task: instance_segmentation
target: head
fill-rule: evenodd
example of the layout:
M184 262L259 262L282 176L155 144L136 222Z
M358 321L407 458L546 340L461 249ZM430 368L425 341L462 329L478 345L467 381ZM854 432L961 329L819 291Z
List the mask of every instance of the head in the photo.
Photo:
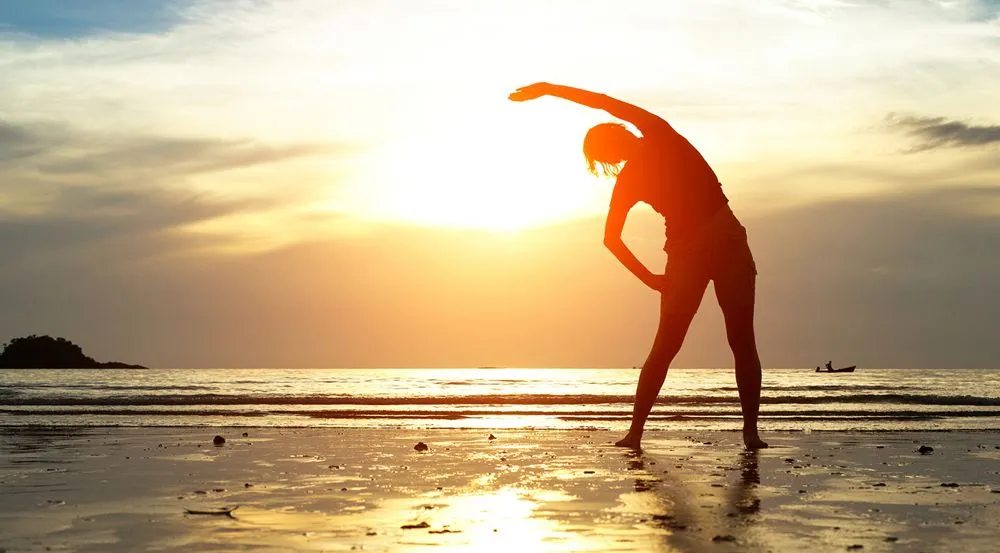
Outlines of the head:
M598 164L605 176L616 176L621 168L623 162L627 161L638 147L641 139L632 133L622 124L609 122L596 125L587 131L583 145L583 151L588 163L588 169L595 175L599 175Z

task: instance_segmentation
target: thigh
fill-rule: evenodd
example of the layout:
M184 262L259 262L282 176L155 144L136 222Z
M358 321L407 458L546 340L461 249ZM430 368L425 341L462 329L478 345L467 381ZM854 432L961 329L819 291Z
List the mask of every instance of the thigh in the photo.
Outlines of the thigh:
M744 243L738 244L719 258L719 262L714 269L712 277L718 302L723 312L728 337L732 346L743 343L753 344L754 338L753 321L754 315L756 280L756 267L748 246Z
M661 295L659 324L655 343L665 345L672 342L678 348L702 300L710 278L710 274L699 260L675 256L668 261L665 271L664 285Z

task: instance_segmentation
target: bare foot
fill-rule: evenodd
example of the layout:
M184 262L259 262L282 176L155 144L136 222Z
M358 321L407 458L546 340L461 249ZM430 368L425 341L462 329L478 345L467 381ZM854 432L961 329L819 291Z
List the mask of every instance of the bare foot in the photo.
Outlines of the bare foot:
M768 444L762 440L756 430L743 430L743 439L746 450L754 450L768 448Z
M616 442L615 446L621 447L625 447L633 449L640 449L641 436L639 437L635 437L630 433L624 438Z

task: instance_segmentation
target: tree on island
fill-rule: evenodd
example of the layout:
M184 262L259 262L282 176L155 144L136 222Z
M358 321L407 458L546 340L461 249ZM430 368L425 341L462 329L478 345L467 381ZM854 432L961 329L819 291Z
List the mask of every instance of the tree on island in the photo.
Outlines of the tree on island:
M3 345L3 350L0 354L0 368L146 368L140 365L132 365L119 362L99 362L85 354L81 347L62 337L55 338L48 336L31 335L26 337L15 338Z

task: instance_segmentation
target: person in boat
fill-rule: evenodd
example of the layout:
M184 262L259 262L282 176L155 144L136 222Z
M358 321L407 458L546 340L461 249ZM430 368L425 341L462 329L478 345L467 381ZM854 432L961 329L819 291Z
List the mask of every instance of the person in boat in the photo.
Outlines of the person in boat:
M638 380L630 429L617 446L639 448L645 423L710 281L714 281L715 293L724 316L728 341L734 355L736 378L743 417L743 439L746 449L767 448L757 430L761 388L761 366L755 340L753 320L757 269L748 244L746 231L732 212L716 174L697 149L662 118L639 107L600 93L542 82L523 87L510 94L511 101L527 101L550 95L605 112L634 125L642 135L638 137L619 122L597 124L586 133L582 147L591 173L616 178L605 225L604 244L637 279L660 294L660 312L658 330ZM627 247L621 236L629 210L640 201L648 204L665 218L667 261L663 274L653 274Z
M832 364L832 360L830 361L828 361L825 366L827 370L831 370L830 371L834 370Z

